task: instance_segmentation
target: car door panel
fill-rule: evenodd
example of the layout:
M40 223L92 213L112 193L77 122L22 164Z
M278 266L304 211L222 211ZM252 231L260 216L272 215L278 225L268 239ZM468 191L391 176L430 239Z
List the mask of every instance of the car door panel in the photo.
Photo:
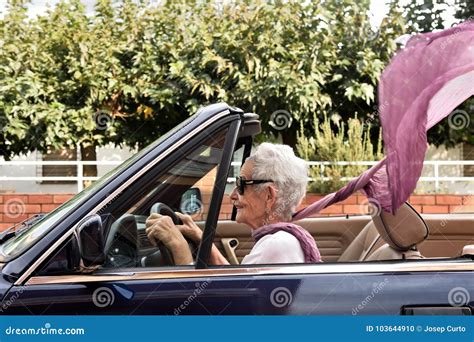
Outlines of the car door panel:
M11 314L32 314L36 315L73 314L197 315L228 315L251 314L279 315L283 314L300 315L401 315L404 307L453 307L453 290L460 289L471 296L474 292L473 272L377 272L355 273L350 272L311 274L280 274L282 269L275 268L275 274L253 275L245 275L245 270L228 271L234 275L213 275L211 271L202 277L197 269L197 276L190 278L102 281L89 281L66 284L62 283L41 285L37 284L13 288L3 302L4 312ZM474 303L467 301L458 307L468 308L472 312Z
M430 233L427 240L420 244L419 249L423 256L428 257L456 257L461 255L464 246L474 244L474 214L447 214L445 215L423 215L423 218L428 226Z

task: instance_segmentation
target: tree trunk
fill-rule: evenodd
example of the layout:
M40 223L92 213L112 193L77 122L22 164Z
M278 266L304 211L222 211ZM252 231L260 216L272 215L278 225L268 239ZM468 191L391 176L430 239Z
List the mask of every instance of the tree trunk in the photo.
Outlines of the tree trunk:
M465 142L465 143L462 144L462 156L463 160L474 160L474 145ZM474 165L464 165L463 170L463 176L466 177L473 177L474 175Z
M88 145L90 146L85 147L81 145L80 152L81 150L81 160L84 161L96 161L97 159L96 148L95 146ZM97 175L97 165L84 165L83 168L83 176L86 177L96 177ZM83 184L84 188L88 186L93 182L88 180L83 182Z
M296 150L297 138L297 133L295 128L291 127L287 129L281 131L282 139L283 144L288 145L294 149L295 150Z

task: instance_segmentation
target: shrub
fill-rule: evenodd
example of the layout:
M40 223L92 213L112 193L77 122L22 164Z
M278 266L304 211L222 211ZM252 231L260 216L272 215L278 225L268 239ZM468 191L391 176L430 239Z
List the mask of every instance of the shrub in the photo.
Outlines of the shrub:
M375 161L383 158L382 147L382 141L381 130L379 130L377 143L374 147L370 139L372 127L370 123L365 124L356 117L348 119L347 125L335 114L331 119L324 115L324 119L321 123L314 114L314 136L308 138L302 134L303 127L298 135L298 140L297 149L300 156L310 161L328 161L332 162L347 161ZM310 177L314 179L310 183L308 191L318 193L329 193L337 190L347 183L346 177L356 177L368 168L364 165L324 165L310 167ZM326 177L330 178L326 180L322 178Z

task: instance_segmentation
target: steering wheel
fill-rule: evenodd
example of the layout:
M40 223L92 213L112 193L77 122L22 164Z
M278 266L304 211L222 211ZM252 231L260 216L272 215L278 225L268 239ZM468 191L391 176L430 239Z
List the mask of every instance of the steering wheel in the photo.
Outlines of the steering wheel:
M135 216L130 214L124 214L113 223L108 233L105 245L106 257L106 262L104 263L104 267L118 268L123 267L135 267L138 259L138 244L137 225Z
M158 264L163 266L170 266L175 265L173 257L171 251L160 241L158 241L157 244L159 251L153 253L145 258L144 262L145 266L151 265L150 266ZM181 225L182 222L172 209L164 203L158 202L152 206L150 210L150 214L157 213L161 215L168 216L170 217L175 225ZM198 247L195 242L190 239L185 237L193 257L194 260L197 253Z

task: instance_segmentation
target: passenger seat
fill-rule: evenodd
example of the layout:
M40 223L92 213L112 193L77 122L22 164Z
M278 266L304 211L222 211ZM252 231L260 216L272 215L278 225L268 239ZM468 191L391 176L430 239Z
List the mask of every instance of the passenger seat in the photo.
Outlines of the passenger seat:
M387 260L400 259L421 259L423 257L417 248L417 245L426 239L429 233L428 227L416 210L407 203L404 203L397 211L395 216L383 211L379 214L373 217L371 222L369 222L342 254L338 262L354 261Z

